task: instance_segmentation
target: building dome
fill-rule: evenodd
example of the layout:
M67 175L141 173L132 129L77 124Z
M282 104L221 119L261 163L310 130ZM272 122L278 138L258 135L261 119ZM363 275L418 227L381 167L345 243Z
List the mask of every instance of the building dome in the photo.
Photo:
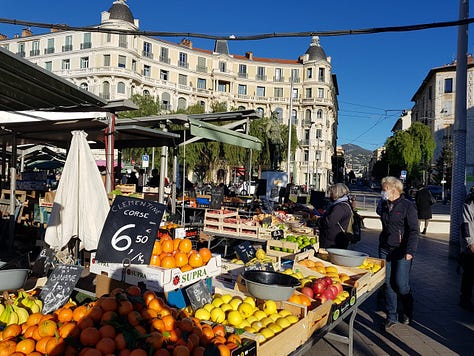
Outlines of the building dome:
M109 14L109 19L114 20L119 20L126 21L130 23L134 24L134 18L128 6L125 2L125 0L116 0L108 11L110 15Z
M327 57L324 50L323 49L320 45L319 38L318 36L313 36L312 39L310 46L305 53L310 57L307 59L311 61L316 60L327 60Z

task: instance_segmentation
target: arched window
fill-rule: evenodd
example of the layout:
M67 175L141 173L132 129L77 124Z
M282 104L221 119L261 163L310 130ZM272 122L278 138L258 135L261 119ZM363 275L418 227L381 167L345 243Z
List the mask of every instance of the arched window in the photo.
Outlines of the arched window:
M178 108L176 109L181 110L185 110L187 106L187 102L185 98L181 97L179 98L178 99Z
M108 81L104 81L106 82L103 82L102 91L102 97L105 99L110 99L110 83Z
M85 82L84 82L80 84L80 88L84 90L88 91L88 84Z
M305 112L305 119L304 124L307 125L311 125L312 115L312 113L310 109L307 109Z
M143 89L143 96L150 96L150 94L149 90L145 89L144 91Z
M205 108L205 101L199 101L199 105L204 108Z
M118 82L117 87L117 93L121 94L125 94L125 83L123 82Z
M317 112L317 119L323 119L323 110L321 109L320 108Z
M292 111L291 122L293 125L297 125L297 112L294 108Z
M239 106L238 108L239 112L241 110L245 110L245 107L243 106Z
M264 109L260 107L259 106L256 110L256 112L260 115L258 116L263 117L264 113Z
M161 105L162 109L167 110L171 110L171 98L169 93L165 92L162 94L162 98Z

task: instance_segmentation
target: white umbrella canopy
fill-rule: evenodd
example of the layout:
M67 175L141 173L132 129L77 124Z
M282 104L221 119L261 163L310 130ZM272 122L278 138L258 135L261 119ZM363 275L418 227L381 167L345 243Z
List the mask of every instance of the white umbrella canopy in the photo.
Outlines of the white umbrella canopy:
M97 249L98 243L103 226L110 208L106 191L97 166L86 138L88 134L83 131L72 131L72 140L56 194L51 214L45 234L45 241L53 250L61 250L66 246L72 237L77 237L80 241L79 249L93 250Z

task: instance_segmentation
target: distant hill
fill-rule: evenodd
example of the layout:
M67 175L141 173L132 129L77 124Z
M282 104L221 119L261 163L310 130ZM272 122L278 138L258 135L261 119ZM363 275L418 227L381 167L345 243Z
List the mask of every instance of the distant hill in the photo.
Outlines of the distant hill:
M362 174L365 168L367 168L373 153L372 151L365 149L357 145L351 144L345 144L341 146L344 150L346 165L348 166L352 166L352 170L357 174L358 173Z

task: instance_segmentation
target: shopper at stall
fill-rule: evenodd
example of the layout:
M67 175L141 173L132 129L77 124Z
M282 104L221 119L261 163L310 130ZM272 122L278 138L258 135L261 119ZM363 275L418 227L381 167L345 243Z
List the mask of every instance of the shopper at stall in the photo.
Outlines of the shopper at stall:
M338 183L328 187L328 194L331 202L320 219L319 221L320 247L325 248L335 247L344 249L348 247L350 241L346 233L352 214L352 210L349 197L349 189L344 183Z
M382 198L377 210L381 218L382 228L379 239L379 257L385 260L386 264L385 297L385 306L387 317L385 324L385 330L391 329L399 320L397 311L401 311L400 319L405 325L413 320L413 299L409 280L412 263L417 249L419 231L417 210L414 204L403 196L403 183L395 177L388 176L382 179ZM401 302L397 309L397 299Z
M472 301L472 292L474 284L474 186L472 186L463 206L463 219L461 231L461 248L460 263L463 270L461 282L461 292L459 305L464 309L471 312L474 312L474 305Z
M434 204L435 200L431 193L424 185L420 185L415 195L415 200L418 213L419 225L420 231L422 222L424 222L424 228L421 232L421 234L426 234L429 223L429 221L432 217L432 205Z

